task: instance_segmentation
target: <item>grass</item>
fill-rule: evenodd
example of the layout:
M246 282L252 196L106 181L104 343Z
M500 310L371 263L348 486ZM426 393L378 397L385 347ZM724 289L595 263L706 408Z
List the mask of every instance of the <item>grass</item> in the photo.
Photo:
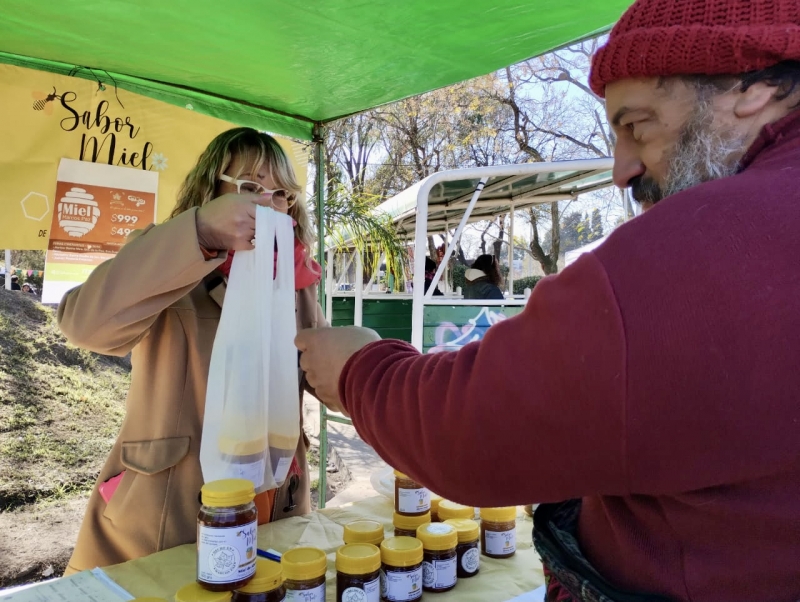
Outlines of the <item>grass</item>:
M0 290L0 509L6 510L42 500L57 500L91 489L101 466L117 435L124 415L124 402L128 387L130 366L126 360L101 356L70 346L59 331L53 310L20 293Z

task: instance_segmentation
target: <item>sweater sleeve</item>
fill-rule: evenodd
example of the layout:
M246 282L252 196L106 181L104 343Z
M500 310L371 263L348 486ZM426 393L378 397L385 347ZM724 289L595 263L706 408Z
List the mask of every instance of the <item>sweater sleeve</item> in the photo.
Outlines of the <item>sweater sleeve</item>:
M406 343L389 340L372 343L350 359L340 378L340 395L360 435L391 465L417 479L445 498L480 506L496 506L555 501L592 494L620 495L628 492L625 457L625 343L622 320L610 283L601 264L592 254L586 254L562 273L538 283L523 313L494 325L482 340L454 352L422 355Z
M219 258L206 261L201 251L197 237L195 219L196 209L191 209L161 225L150 227L133 235L115 257L98 266L84 283L66 293L58 308L58 323L69 341L77 346L100 353L120 356L128 353L147 332L159 313L186 294L227 257L226 253L220 254Z

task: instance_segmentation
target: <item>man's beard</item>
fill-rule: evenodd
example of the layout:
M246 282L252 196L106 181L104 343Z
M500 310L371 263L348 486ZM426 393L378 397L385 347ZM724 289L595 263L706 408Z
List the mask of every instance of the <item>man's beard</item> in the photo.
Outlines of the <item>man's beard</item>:
M648 176L642 175L631 180L630 185L633 198L640 203L654 204L667 197L702 183L734 175L739 170L739 159L744 155L744 136L716 129L713 124L713 111L709 102L700 100L699 105L681 129L675 151L669 161L667 172L663 186Z

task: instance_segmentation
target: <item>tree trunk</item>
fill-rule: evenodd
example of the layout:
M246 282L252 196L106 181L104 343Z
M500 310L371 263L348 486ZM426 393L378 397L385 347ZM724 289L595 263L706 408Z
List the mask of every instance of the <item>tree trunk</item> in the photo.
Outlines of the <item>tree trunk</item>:
M438 263L438 254L436 245L433 236L428 236L427 238L428 242L429 254L434 261Z

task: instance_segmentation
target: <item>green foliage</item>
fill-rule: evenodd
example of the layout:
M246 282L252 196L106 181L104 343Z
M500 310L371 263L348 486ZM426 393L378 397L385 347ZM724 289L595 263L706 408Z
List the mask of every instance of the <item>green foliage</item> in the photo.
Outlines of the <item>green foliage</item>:
M519 279L514 281L514 289L513 294L518 295L523 294L525 289L528 288L533 289L538 282L542 279L542 276L532 276Z

